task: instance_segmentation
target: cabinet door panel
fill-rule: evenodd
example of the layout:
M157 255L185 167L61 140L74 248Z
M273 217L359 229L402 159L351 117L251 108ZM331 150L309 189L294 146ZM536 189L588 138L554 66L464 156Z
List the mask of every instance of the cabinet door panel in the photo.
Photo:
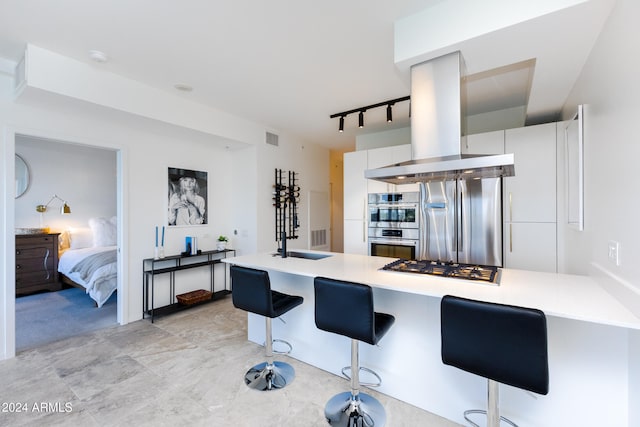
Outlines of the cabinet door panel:
M343 186L344 190L344 199L343 203L344 215L344 219L350 219L363 220L365 213L367 193L367 181L364 177L364 172L367 168L367 151L357 151L344 154L344 182Z
M556 257L557 253L556 240L556 223L505 223L504 230L504 251L505 267L509 268L549 272L557 272Z
M507 130L505 134L505 153L514 153L515 163L515 176L504 178L505 193L504 220L512 222L556 222L556 123L547 124Z
M472 154L505 154L505 131L503 130L496 131L476 134L468 135L466 137L466 144L463 145L465 153Z
M406 161L411 160L411 144L398 145L368 150L368 168L371 169L383 167ZM395 185L373 180L368 180L368 193L375 193L406 192L414 191L418 191L418 184Z
M394 163L393 158L393 149L396 147L385 147L368 150L368 162L367 169L373 169L388 166ZM384 182L373 180L368 180L368 193L382 193L393 192L393 185Z
M344 253L349 254L355 254L368 255L368 244L366 222L362 220L344 220Z

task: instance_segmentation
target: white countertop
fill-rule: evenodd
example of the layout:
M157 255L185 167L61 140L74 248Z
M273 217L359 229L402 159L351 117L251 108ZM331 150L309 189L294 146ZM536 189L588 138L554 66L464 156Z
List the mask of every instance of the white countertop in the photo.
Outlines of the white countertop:
M640 319L631 312L590 277L509 269L502 269L499 286L460 279L379 270L386 264L392 262L395 258L378 257L337 253L327 253L331 257L315 260L290 257L283 259L270 253L265 253L222 259L226 263L311 277L321 276L367 284L373 287L440 298L446 294L486 301L540 309L547 315L633 329L640 329ZM320 252L295 250L299 252L324 253Z

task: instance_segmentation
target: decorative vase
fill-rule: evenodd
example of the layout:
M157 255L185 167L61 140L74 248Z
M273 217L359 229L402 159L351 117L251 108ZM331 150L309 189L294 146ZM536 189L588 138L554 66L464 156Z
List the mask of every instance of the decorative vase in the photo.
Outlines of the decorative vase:
M222 241L218 241L216 247L218 251L222 251L226 249L226 243L228 242Z

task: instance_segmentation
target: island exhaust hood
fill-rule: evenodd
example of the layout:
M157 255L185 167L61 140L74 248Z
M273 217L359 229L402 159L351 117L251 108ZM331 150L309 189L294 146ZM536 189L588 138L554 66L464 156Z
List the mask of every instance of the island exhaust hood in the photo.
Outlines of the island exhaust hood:
M465 98L463 72L464 63L460 52L454 52L416 65L411 67L411 132L412 160L380 168L365 170L365 178L397 184L463 179L490 178L515 175L513 154L493 155L473 155L461 153L461 139L463 128Z

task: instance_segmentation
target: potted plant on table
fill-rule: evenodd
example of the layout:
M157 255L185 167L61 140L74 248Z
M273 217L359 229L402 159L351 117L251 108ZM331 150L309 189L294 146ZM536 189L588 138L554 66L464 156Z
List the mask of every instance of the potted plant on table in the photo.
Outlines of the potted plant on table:
M222 235L220 235L217 240L217 247L216 245L217 250L221 251L226 249L226 244L227 246L228 239L226 236Z

